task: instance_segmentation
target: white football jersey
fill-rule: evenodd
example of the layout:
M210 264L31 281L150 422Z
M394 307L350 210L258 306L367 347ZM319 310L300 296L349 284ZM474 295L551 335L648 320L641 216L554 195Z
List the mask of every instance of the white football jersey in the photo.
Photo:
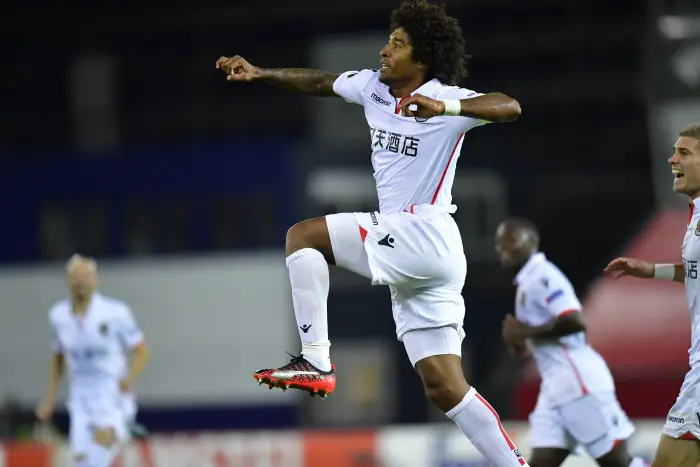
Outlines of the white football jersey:
M63 354L66 364L70 395L75 396L85 392L109 390L113 391L117 389L119 380L127 375L128 365L125 350L133 348L142 342L144 337L134 318L130 309L124 302L95 293L84 316L78 316L73 313L70 299L65 299L55 304L48 313L53 335L52 347L55 352Z
M687 300L689 308L691 324L691 346L689 350L689 358L691 369L700 364L700 282L698 279L698 263L700 260L700 199L694 199L690 206L691 212L690 211L689 221L682 245L682 258L684 267L685 277L684 281Z
M488 122L460 116L441 116L425 119L402 116L399 111L400 100L393 96L389 87L378 80L379 72L375 70L347 71L338 77L333 86L334 92L348 102L364 106L371 137L372 162L379 201L379 212L388 213L409 210L412 205L435 205L450 206L452 201L451 193L457 160L460 154L464 134L471 129ZM462 88L444 85L437 79L432 79L413 92L436 100L473 98L481 94Z
M527 343L535 361L542 379L540 398L543 403L550 406L562 405L589 393L614 391L614 382L606 361L588 344L584 331L555 339L528 339ZM548 261L543 253L536 253L529 259L516 276L515 281L517 288L515 308L515 317L529 326L541 326L569 313L580 312L582 307L569 280L555 265Z

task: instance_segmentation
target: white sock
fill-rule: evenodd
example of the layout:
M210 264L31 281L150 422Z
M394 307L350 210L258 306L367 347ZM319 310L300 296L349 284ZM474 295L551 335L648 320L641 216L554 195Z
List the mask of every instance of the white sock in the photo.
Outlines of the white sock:
M642 458L638 457L634 457L629 465L629 467L650 467L650 463L645 460Z
M299 334L302 342L302 356L321 371L331 371L330 350L330 343L328 336L327 303L329 288L329 273L328 266L324 257L319 251L311 248L305 248L295 252L286 258L286 262L289 272L294 307Z
M528 466L527 462L521 457L520 453L503 428L497 413L483 397L472 387L458 405L445 414L453 420L478 451L495 467L519 467Z

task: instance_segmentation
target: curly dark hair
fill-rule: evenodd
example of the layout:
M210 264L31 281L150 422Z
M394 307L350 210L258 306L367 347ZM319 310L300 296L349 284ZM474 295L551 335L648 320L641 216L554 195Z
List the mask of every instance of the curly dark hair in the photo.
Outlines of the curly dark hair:
M390 26L392 31L402 27L410 37L413 49L413 59L424 64L428 67L428 76L437 78L443 83L449 85L458 85L467 75L467 63L470 57L465 50L465 41L458 21L445 13L444 5L434 5L425 0L405 0L402 5L391 13Z

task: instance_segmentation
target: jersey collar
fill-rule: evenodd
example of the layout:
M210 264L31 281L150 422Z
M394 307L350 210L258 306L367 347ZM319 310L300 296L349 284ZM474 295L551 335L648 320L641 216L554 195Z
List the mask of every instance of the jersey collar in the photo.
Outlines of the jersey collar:
M520 270L516 276L514 280L514 284L518 285L522 284L524 280L532 271L536 266L546 260L545 254L541 252L537 252L532 255L525 264Z
M441 82L437 78L433 78L422 85L417 89L410 94L412 95L419 94L424 95L428 95L432 93L436 89L441 86Z
M96 302L100 301L102 297L100 293L96 291L94 291L90 301L88 304L87 308L83 317L87 317L91 312L96 303ZM68 300L70 313L73 315L72 307L73 307L72 301L69 296Z
M691 200L689 204L688 226L691 222L694 216L699 212L700 212L700 198L696 198L692 200Z
M418 88L409 94L411 96L418 94L424 95L428 97L438 88L443 85L437 78L433 78L423 84ZM391 92L391 88L387 86L387 92L393 96L393 93Z

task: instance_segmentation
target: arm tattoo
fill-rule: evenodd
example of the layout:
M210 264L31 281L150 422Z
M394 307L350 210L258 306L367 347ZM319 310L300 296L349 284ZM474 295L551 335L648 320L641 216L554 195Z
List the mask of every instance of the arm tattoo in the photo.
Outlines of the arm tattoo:
M333 90L333 84L339 75L324 72L319 70L300 68L284 68L280 69L264 69L260 79L262 81L286 90L313 96L328 97L336 95Z

